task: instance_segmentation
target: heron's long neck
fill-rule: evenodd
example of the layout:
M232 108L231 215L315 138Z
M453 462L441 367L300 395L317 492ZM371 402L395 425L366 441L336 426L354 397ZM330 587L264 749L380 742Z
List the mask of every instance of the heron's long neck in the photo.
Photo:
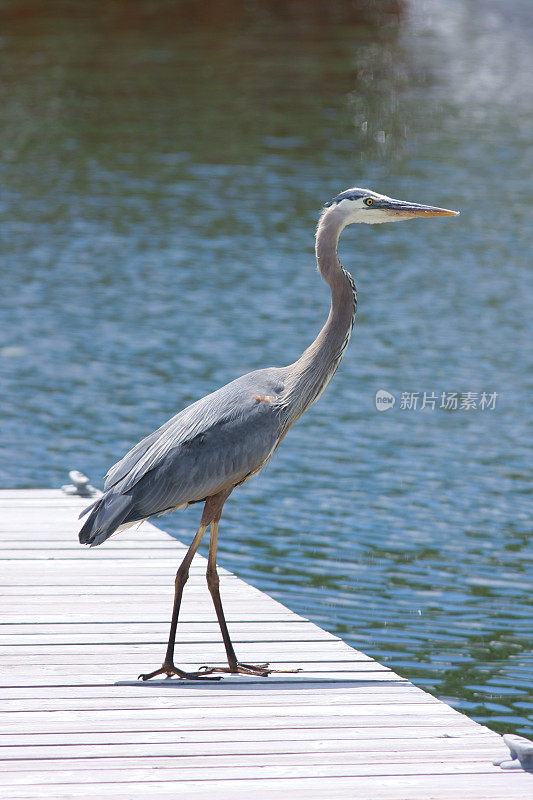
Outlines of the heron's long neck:
M316 238L316 254L319 273L330 286L331 294L331 307L327 321L312 344L306 349L298 361L289 367L286 385L289 400L292 407L291 417L298 418L322 393L338 366L349 340L355 319L357 299L355 287L352 277L340 264L337 254L337 246L339 235L343 228L343 219L333 206L325 211L319 222Z

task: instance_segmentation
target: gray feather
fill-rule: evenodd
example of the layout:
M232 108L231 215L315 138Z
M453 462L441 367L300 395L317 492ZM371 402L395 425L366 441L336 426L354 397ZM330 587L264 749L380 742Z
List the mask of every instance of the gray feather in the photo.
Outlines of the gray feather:
M111 491L104 495L86 511L92 509L90 514L79 533L79 543L95 546L107 539L127 518L132 508L132 498L127 495L117 494Z

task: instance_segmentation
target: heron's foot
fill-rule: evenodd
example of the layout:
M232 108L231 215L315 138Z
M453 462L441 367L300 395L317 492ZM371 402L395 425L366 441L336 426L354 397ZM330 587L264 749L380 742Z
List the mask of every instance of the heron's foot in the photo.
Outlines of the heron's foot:
M167 679L174 675L182 679L197 680L213 680L217 681L222 678L218 676L211 676L206 674L202 667L198 672L187 672L176 667L172 664L164 663L162 667L150 673L142 674L138 675L138 680L146 681L159 675L166 675Z
M214 667L202 666L199 671L203 674L209 675L215 672L220 672L228 674L242 674L263 677L267 677L273 673L295 673L301 671L301 668L290 670L279 670L271 668L268 662L260 664L254 665L241 662L236 662L236 664L226 667Z

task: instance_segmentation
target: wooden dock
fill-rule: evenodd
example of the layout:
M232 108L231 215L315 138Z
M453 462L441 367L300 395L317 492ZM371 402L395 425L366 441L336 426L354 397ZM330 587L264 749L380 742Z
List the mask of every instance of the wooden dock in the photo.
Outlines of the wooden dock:
M216 683L169 680L141 684L135 676L161 664L167 636L174 575L185 546L147 523L91 550L77 545L78 513L88 502L56 491L14 491L0 491L0 543L2 564L1 703L1 798L99 798L150 798L283 799L459 800L487 798L522 800L533 798L533 774L503 771L491 762L508 754L501 737L459 713L228 572L221 569L221 592L238 656L245 661L267 661L281 669L303 666L303 672L261 678L229 676ZM205 582L205 559L196 557L185 592L175 662L192 670L203 664L225 663L223 646ZM192 533L195 515L189 512Z

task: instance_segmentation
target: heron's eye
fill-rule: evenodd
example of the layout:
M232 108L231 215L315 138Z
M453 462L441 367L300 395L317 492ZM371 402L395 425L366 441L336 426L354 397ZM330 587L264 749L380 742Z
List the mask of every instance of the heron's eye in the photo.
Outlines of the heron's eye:
M364 201L365 205L370 206L371 206L374 204L374 200L371 198L366 198Z

